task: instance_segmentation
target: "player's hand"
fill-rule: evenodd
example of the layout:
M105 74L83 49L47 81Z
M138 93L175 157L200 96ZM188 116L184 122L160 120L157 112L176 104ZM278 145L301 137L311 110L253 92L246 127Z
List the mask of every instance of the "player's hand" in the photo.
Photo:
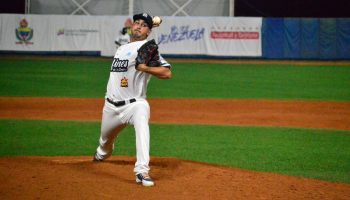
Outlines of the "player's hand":
M148 67L147 68L146 64L138 64L137 68L136 69L136 70L145 72L146 71Z

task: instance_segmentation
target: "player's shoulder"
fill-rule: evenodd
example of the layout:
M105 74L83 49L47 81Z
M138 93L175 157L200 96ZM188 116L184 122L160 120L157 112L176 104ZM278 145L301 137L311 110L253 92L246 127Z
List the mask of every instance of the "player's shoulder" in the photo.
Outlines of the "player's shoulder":
M141 46L147 42L149 42L147 40L143 40L141 41L137 41L134 43L138 43L136 44Z
M129 41L128 46L133 47L140 47L145 43L148 41L133 41L135 42L130 42Z

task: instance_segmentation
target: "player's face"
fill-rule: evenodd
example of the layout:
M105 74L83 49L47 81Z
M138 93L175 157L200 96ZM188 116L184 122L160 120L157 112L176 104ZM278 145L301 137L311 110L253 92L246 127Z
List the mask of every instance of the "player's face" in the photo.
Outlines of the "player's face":
M146 39L148 36L149 35L151 34L152 30L150 29L149 28L147 24L144 20L140 19L138 20L136 20L132 26L132 38L134 41L138 41Z

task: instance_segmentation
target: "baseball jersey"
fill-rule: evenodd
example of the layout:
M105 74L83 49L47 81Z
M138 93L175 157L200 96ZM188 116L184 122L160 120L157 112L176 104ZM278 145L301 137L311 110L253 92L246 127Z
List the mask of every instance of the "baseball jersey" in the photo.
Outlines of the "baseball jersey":
M114 61L112 63L110 71L110 75L109 80L107 86L106 98L116 101L120 101L133 98L146 98L147 86L150 80L152 75L135 69L135 60L137 56L137 51L147 40L138 41L126 44L118 48L114 57ZM170 69L170 64L163 58L159 54L161 66L166 67Z

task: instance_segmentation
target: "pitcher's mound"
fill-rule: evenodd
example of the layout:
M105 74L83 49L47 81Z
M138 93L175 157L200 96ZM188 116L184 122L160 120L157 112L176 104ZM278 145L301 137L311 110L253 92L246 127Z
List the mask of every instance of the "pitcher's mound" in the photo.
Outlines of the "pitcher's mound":
M1 180L0 193L2 199L186 199L291 199L349 199L350 185L287 176L274 173L264 173L196 162L180 160L175 158L167 158L151 157L151 168L150 175L155 183L155 187L145 187L140 184L136 183L133 171L135 161L134 157L116 156L102 162L92 162L92 157L6 157L0 158L0 176Z

